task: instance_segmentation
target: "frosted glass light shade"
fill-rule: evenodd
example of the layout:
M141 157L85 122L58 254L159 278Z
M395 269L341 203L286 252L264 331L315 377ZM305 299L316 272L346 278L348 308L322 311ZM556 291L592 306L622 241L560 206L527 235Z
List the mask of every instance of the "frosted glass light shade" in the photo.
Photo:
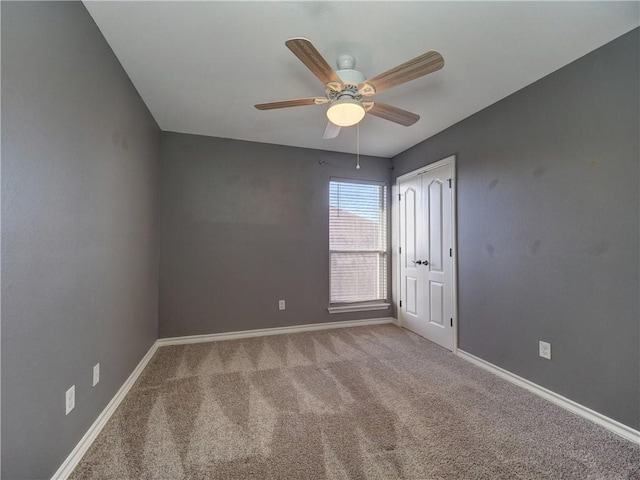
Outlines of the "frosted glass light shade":
M360 122L365 115L365 110L359 101L349 98L344 98L335 101L329 108L327 111L327 118L334 124L342 127L346 127L354 125Z

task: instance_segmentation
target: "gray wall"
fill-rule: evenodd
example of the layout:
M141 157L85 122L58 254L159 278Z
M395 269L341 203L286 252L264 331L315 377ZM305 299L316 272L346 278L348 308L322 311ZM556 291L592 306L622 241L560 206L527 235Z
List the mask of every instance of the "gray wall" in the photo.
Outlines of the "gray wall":
M160 312L160 337L213 333L388 316L389 310L332 315L327 312L329 293L328 219L329 177L334 176L390 182L390 159L361 157L362 170L356 170L353 155L208 137L162 132ZM286 300L286 310L278 311L278 299Z
M158 281L158 239L159 129L81 2L1 2L2 31L2 478L43 479L52 475L119 388L157 337ZM64 411L64 392L74 383L76 387L76 407L67 417ZM101 382L92 389L92 365L101 363Z
M82 4L78 2L2 2L2 478L49 478L119 388L158 335L158 303L161 309L160 336L187 335L386 316L389 311L328 315L328 181L331 176L391 181L390 160L365 156L358 172L350 155L171 133L162 133L162 177L159 171L160 131ZM639 329L638 34L638 29L395 158L396 176L451 154L458 155L458 198L460 347L638 429ZM158 185L162 187L160 298L158 294ZM536 356L538 338L552 342L554 359L550 363ZM64 416L64 390L76 384L76 409ZM101 384L91 389L91 367L101 362ZM287 310L277 311L277 299L287 300Z
M395 177L452 154L457 154L458 198L459 340L460 348L552 390L634 428L639 428L639 197L639 37L637 29L394 158ZM538 358L538 340L551 341L553 361Z

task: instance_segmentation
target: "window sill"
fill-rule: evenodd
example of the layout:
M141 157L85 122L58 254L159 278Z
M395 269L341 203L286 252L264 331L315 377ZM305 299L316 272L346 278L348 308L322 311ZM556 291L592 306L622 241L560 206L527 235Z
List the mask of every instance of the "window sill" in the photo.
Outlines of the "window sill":
M377 303L373 304L357 304L351 305L333 306L327 307L330 314L340 313L355 312L368 311L389 309L390 305L389 303Z

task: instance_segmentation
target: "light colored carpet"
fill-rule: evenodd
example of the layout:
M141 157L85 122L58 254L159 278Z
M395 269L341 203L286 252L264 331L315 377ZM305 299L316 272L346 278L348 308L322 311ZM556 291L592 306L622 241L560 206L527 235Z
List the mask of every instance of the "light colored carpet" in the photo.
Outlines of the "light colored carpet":
M470 364L427 341L391 324L160 348L70 478L81 479L443 479L640 479L640 447Z

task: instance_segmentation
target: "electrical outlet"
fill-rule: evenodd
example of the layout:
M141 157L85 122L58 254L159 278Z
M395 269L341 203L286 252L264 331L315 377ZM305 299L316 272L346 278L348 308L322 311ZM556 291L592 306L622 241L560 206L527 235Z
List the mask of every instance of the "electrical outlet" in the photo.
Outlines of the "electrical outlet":
M278 303L279 309L280 310L285 310L285 300L279 300L279 305Z
M98 362L93 368L93 381L92 386L95 387L98 383L100 379L100 365Z
M65 396L65 415L67 415L74 409L75 405L75 385L73 385L66 391Z
M547 342L541 341L539 341L539 356L547 359L551 360L551 344Z

